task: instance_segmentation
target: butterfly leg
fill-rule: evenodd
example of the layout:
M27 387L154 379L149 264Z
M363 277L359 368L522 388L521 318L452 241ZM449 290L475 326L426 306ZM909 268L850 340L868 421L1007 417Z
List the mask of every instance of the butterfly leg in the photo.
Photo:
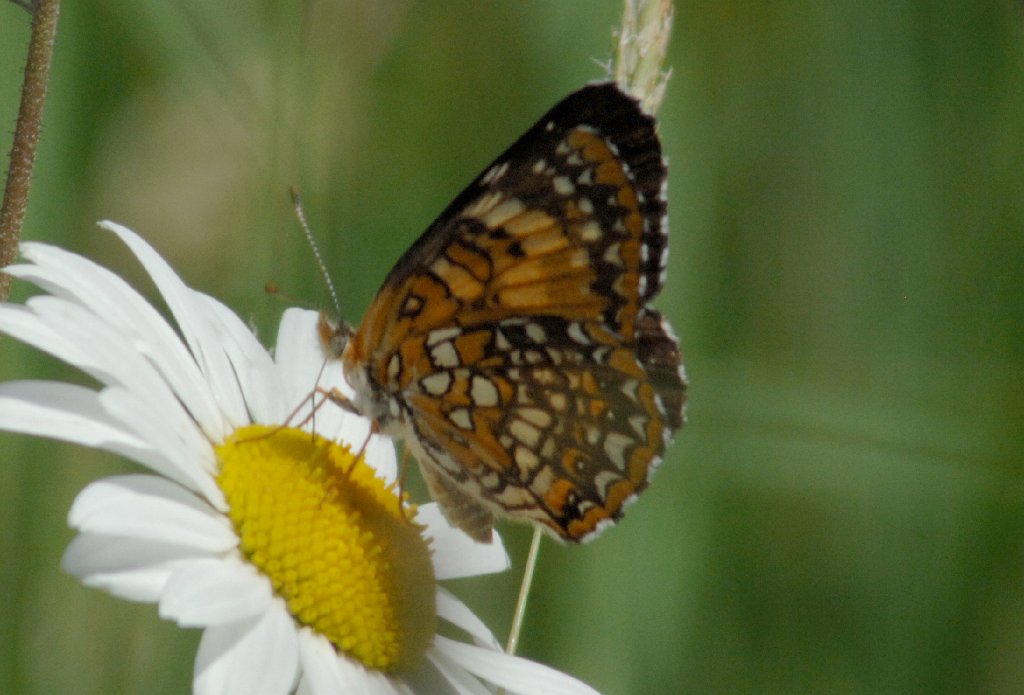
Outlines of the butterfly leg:
M312 392L299 403L285 418L282 423L265 433L246 438L241 441L259 441L270 437L289 427L301 428L306 424L314 421L316 411L331 399L330 393L318 388ZM300 411L305 407L307 402L312 402L311 412L296 423L295 421ZM318 393L326 397L317 403L315 399ZM310 433L311 437L315 435L315 422Z

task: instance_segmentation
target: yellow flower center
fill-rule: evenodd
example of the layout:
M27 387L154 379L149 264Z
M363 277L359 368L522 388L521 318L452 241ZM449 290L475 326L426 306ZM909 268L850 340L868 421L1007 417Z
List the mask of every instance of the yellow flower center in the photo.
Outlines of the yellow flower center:
M217 480L230 506L229 515L240 537L242 553L270 580L276 594L285 600L294 619L327 637L336 648L374 670L393 671L414 667L429 645L436 625L435 584L429 549L418 527L406 518L415 511L402 510L400 499L360 457L357 461L348 448L294 428L242 427L216 449L221 468Z

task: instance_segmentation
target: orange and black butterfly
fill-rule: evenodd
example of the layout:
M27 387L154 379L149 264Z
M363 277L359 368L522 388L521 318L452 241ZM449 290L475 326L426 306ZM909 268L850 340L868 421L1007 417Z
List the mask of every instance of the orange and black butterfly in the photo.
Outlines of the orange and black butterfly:
M355 395L345 405L372 420L377 431L402 438L418 461L429 488L448 520L479 541L489 540L495 516L541 524L561 540L585 541L620 517L625 506L645 488L673 433L683 424L686 389L678 344L668 324L649 304L663 287L667 252L665 168L654 119L612 82L587 86L563 99L489 166L441 214L395 265L372 303L360 327L321 325L326 352L340 358Z

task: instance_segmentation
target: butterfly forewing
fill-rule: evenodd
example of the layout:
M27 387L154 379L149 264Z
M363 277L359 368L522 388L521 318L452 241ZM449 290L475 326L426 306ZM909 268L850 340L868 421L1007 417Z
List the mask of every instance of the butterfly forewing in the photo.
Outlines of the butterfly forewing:
M385 431L405 436L449 519L478 538L488 538L493 514L543 524L560 538L582 541L620 516L623 505L644 487L672 432L682 425L685 389L677 343L659 314L646 306L662 287L667 244L663 190L666 174L653 120L613 84L590 85L560 102L461 193L396 264L342 356L364 411Z

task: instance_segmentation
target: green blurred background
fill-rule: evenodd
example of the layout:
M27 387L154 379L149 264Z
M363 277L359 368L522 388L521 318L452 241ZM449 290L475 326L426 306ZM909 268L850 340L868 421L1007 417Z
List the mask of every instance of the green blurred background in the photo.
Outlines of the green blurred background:
M669 60L674 72L660 115L670 165L671 258L667 290L659 302L683 340L692 387L688 422L647 494L620 526L585 548L544 547L521 653L567 671L606 693L1023 693L1024 682L1024 4L1012 0L680 3ZM64 3L45 125L25 236L69 246L140 282L138 267L94 221L108 217L135 227L195 286L225 300L269 341L284 304L262 292L266 281L320 305L326 296L287 201L287 186L298 184L351 319L358 319L393 262L445 204L498 152L561 96L602 74L621 9L615 0L409 2L396 0L224 3L95 0ZM0 446L0 693L186 693L198 635L159 620L153 607L132 605L82 587L59 569L70 501L87 482L134 466L94 452L4 435ZM0 129L12 131L28 29L27 13L5 2L0 8ZM512 573L453 586L499 635L508 629L519 575ZM70 372L6 339L1 378L69 377ZM520 570L529 531L508 526L502 530Z

